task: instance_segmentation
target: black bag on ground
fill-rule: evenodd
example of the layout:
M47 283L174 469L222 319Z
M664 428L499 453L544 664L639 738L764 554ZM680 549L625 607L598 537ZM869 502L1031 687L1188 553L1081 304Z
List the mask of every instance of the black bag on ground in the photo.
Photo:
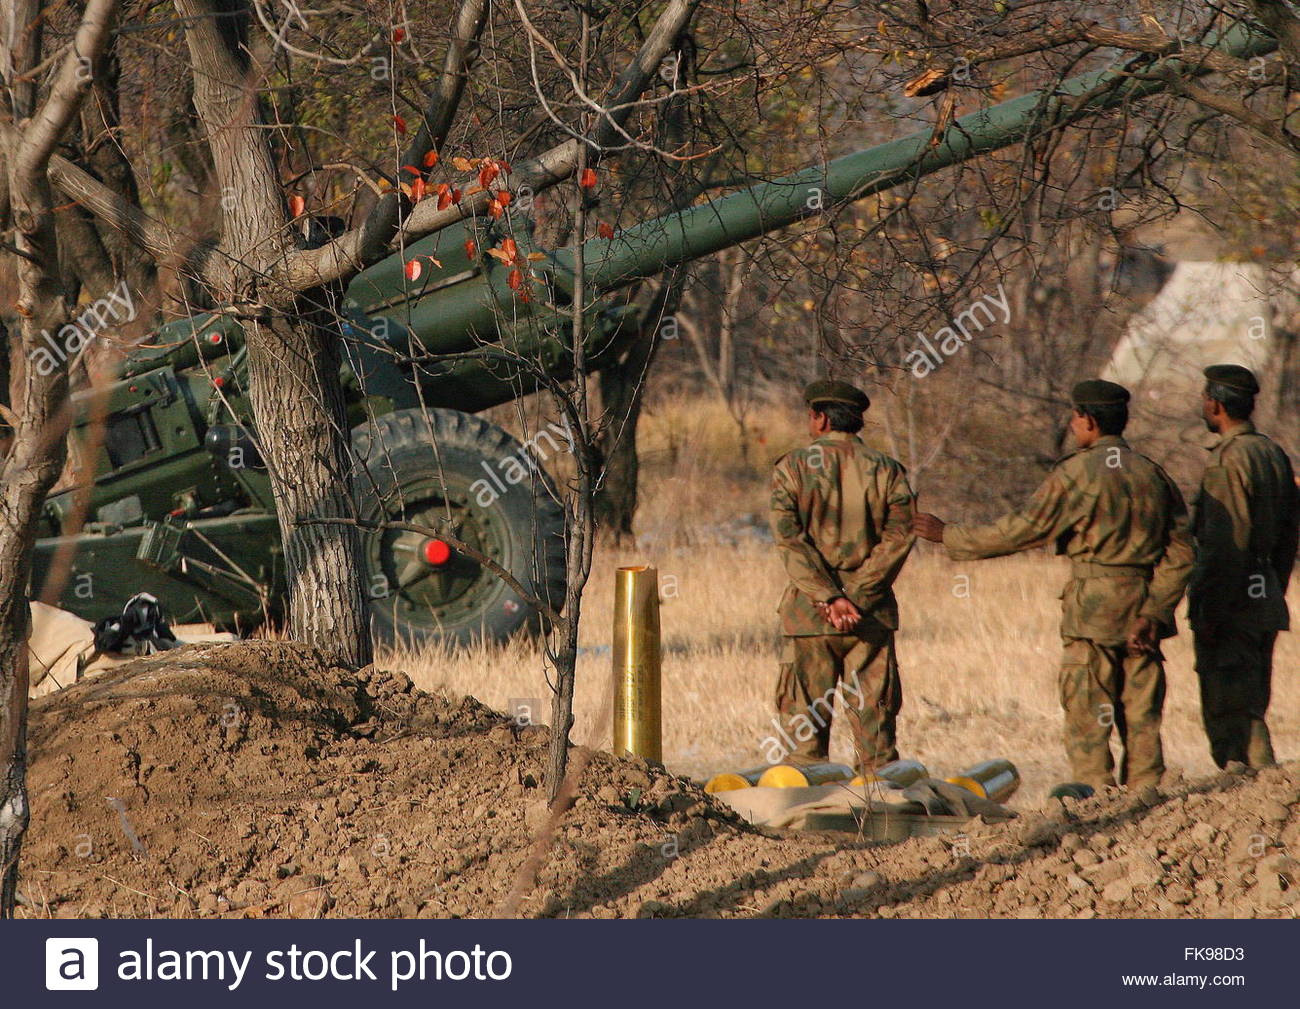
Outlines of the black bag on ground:
M157 597L141 591L129 599L120 616L102 618L93 625L94 647L99 651L127 654L146 655L176 647L178 643L165 618Z

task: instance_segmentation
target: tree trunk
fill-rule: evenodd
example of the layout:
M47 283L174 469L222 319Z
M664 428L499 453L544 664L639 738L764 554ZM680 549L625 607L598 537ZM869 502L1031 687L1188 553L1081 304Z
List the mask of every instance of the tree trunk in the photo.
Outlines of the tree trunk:
M237 2L233 17L222 0L176 0L177 11L184 20L193 69L195 106L207 133L224 212L222 250L207 278L223 302L248 308L243 323L247 341L251 396L263 455L268 464L288 569L291 635L323 649L333 661L360 666L372 659L358 536L354 527L327 523L302 525L303 519L344 518L354 515L346 412L340 381L339 334L330 321L298 299L277 279L277 270L295 247L259 108L253 71L246 56L247 7Z
M7 132L4 153L16 263L18 335L7 333L13 436L0 468L0 917L12 917L16 903L19 856L30 813L26 788L28 684L29 585L33 550L43 501L62 469L66 446L67 358L45 367L48 351L38 366L34 353L51 332L56 335L72 314L60 281L58 237L47 170L56 145L70 124L89 84L78 58L93 58L102 50L115 14L116 0L90 0L70 51L54 73L45 102L33 110L32 95L19 86L8 90L10 107L28 111L20 132ZM17 76L37 64L40 44L19 46L11 36L5 42ZM13 0L10 21L26 30L39 20L38 0Z
M603 475L594 503L596 525L617 543L632 537L639 492L639 462L636 443L645 380L659 342L654 336L643 332L621 360L602 369L599 375L602 412L607 420L598 449ZM657 326L658 318L647 320Z
M28 586L41 505L63 466L67 430L61 430L60 406L66 397L67 382L66 367L44 377L27 364L43 330L54 332L67 321L56 273L24 260L19 268L21 292L35 296L20 300L20 310L35 309L22 323L20 339L7 339L10 350L10 398L17 420L9 450L0 473L0 664L0 919L14 916L19 856L30 813L26 788L26 727L29 678L27 640L29 628ZM45 213L38 221L29 213L30 203L25 195L14 199L15 234L23 250L35 255L43 249L42 261L57 262L52 215Z

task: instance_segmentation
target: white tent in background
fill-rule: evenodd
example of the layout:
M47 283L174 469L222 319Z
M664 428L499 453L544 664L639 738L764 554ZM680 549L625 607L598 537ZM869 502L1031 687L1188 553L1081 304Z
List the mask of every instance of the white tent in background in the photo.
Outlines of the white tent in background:
M1127 386L1142 398L1157 403L1168 395L1183 395L1188 387L1202 384L1201 369L1212 363L1236 363L1250 368L1264 378L1273 348L1272 324L1275 308L1270 302L1270 285L1266 266L1254 263L1210 261L1179 261L1158 294L1130 321L1102 375Z

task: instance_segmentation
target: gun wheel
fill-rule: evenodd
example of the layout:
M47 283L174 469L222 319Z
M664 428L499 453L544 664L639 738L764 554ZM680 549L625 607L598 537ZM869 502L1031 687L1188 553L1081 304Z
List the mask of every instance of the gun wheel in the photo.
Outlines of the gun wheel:
M358 515L367 523L397 523L407 527L362 532L372 627L377 644L419 646L436 640L465 644L477 639L502 640L521 630L541 628L541 614L488 567L452 545L453 539L488 557L512 574L528 592L558 608L565 594L563 516L553 484L523 445L503 430L477 417L448 409L393 411L353 430L352 443L357 460Z

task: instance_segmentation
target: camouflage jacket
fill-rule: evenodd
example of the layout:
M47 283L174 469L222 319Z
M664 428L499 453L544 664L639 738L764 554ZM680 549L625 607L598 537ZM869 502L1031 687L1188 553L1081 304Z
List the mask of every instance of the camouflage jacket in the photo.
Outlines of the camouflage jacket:
M1225 436L1213 447L1195 504L1193 529L1197 551L1189 594L1189 617L1194 629L1211 629L1227 621L1248 630L1273 631L1289 628L1289 615L1284 595L1296 557L1300 509L1294 472L1285 452L1247 421Z
M1136 617L1148 617L1160 623L1162 638L1176 634L1174 612L1190 577L1193 555L1188 512L1177 486L1157 464L1131 449L1121 436L1103 436L1088 448L1062 457L1024 508L986 526L968 527L949 525L943 539L951 558L965 560L1005 555L1055 541L1057 552L1067 554L1073 563L1073 575L1062 593L1062 637L1085 638L1107 645L1123 644Z
M856 435L833 431L804 448L791 452L776 462L772 482L770 526L790 580L779 606L783 634L790 636L835 634L815 605L843 595L857 605L867 619L889 629L898 627L897 603L891 587L915 541L911 528L914 499L902 464L864 444Z

